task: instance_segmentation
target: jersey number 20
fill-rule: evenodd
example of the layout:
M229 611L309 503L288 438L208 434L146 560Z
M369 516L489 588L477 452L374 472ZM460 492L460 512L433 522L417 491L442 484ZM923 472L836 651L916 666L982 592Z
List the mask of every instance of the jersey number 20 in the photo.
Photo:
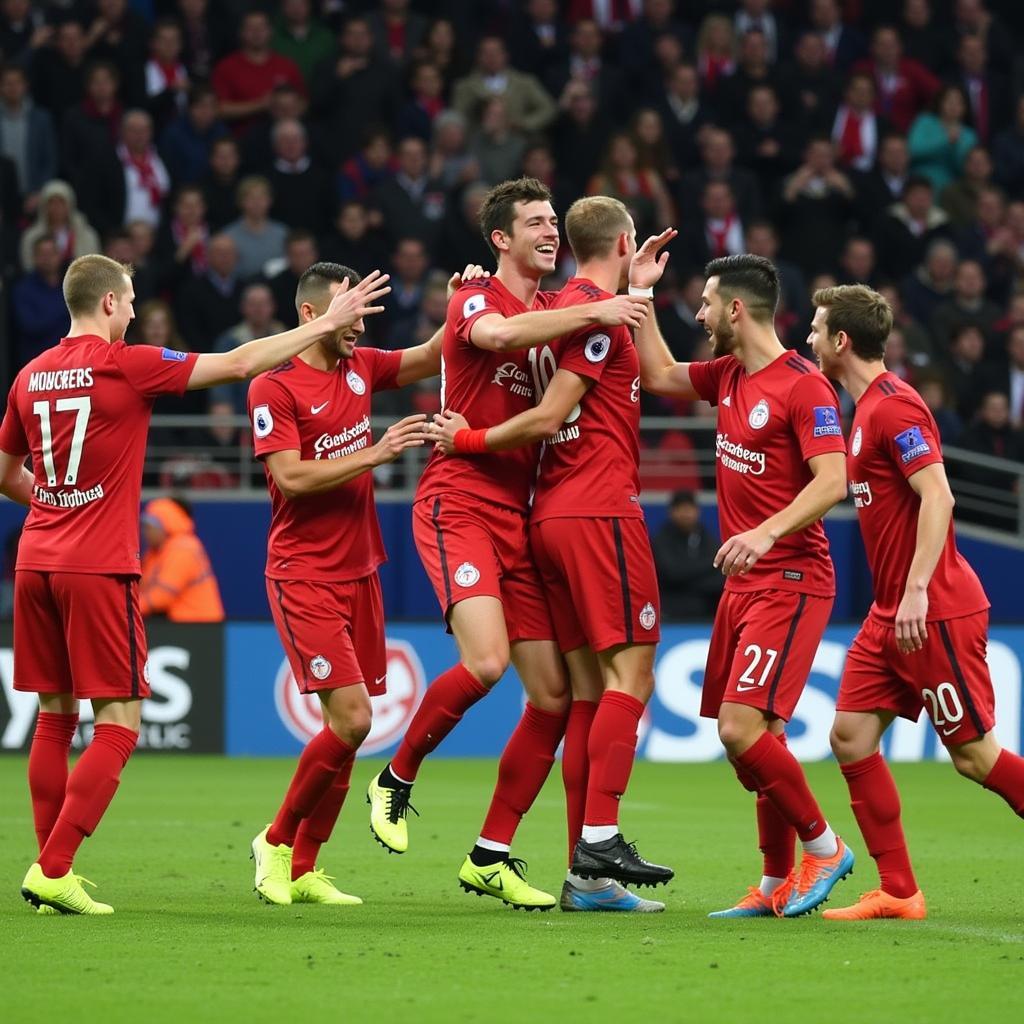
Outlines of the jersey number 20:
M64 485L76 485L91 408L91 397L58 398L53 404L55 413L76 412L76 418L73 430L67 468L63 481ZM52 487L57 485L57 474L54 457L51 424L50 401L38 401L33 404L33 412L40 420L42 458L48 486Z

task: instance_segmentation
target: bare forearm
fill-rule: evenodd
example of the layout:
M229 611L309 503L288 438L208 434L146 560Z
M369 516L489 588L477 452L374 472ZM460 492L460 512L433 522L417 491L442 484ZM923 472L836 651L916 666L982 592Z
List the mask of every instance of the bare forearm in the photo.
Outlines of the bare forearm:
M540 407L535 407L487 430L485 441L487 450L495 452L514 449L538 442L552 435L558 428L560 421L554 422L549 414Z
M658 325L657 318L652 308L635 337L640 363L642 387L650 393L694 399L698 396L691 383L687 364L677 362L668 347Z
M589 303L562 309L531 311L504 319L494 318L490 321L479 325L481 335L478 340L476 329L472 333L472 340L483 347L499 351L512 351L534 347L596 323L596 317L592 312Z
M906 580L906 590L926 590L929 584L945 544L952 516L952 501L937 496L933 498L922 498L918 518L915 552Z
M279 474L275 474L275 481L286 498L291 500L305 496L329 492L348 483L378 465L372 448L331 460L302 460L293 464Z
M832 477L819 475L814 477L797 495L790 504L768 519L762 524L766 531L775 539L798 532L819 520L842 498L845 491L845 484L840 484Z
M442 325L425 344L406 350L403 354L397 379L397 383L399 387L436 376L440 373L441 349L445 327Z
M9 479L5 479L0 487L0 491L10 500L26 507L30 504L34 482L32 473L22 466L20 472Z

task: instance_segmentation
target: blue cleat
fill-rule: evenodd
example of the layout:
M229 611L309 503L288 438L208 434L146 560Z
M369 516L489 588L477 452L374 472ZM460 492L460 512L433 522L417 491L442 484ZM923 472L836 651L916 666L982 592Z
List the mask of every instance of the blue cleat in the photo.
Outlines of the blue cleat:
M792 890L792 880L788 879L770 896L765 896L758 887L750 886L747 893L734 907L709 913L707 917L717 919L764 917L781 916L781 909L786 903Z
M838 851L830 858L817 857L804 853L791 896L781 912L784 917L797 917L811 912L828 899L834 886L852 872L855 859L853 853L841 839L837 837Z
M589 891L576 888L568 879L564 882L559 905L563 912L630 912L649 913L662 912L666 908L664 903L639 897L614 880L609 879L600 889Z

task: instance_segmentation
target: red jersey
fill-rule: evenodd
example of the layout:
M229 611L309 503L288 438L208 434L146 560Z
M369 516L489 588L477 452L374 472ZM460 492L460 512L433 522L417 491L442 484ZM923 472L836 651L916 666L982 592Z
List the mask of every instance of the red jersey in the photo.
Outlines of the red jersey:
M623 326L612 328L589 328L559 339L535 352L541 383L546 387L556 367L578 374L592 385L557 433L545 441L531 515L533 521L561 517L644 517L639 500L639 358L629 329ZM563 308L614 297L586 279L572 278L556 296L550 308Z
M875 597L869 614L890 624L895 618L916 548L920 499L907 480L921 469L943 462L936 423L918 392L888 371L873 381L857 403L847 464L850 488L855 504L872 577ZM943 550L928 586L929 622L969 615L990 607L977 575L956 548L954 529L951 521Z
M845 453L835 390L812 363L789 350L758 372L749 375L734 356L690 364L690 379L699 396L718 406L716 445L716 473L721 537L726 539L759 526L768 517L788 506L813 477L806 460L827 453ZM735 591L779 589L826 597L835 595L834 571L821 521L778 540L747 574L728 577L725 589Z
M154 400L162 394L183 394L198 355L147 346L128 346L121 340L110 343L95 335L66 338L31 361L14 379L0 433L0 449L14 456L31 454L34 477L33 495L18 549L17 569L98 574L140 574L139 535L140 495L149 422Z
M340 361L334 371L321 371L296 358L255 378L248 389L248 406L257 458L285 450L297 450L303 460L334 459L366 449L373 444L370 421L372 391L396 387L402 353L357 347L349 359ZM372 473L368 471L332 491L285 499L265 465L272 510L265 575L270 579L333 582L351 581L371 574L386 558L375 508Z
M496 353L474 346L469 337L473 325L483 315L496 313L508 318L529 311L495 276L466 283L457 290L449 302L442 345L440 406L462 414L474 429L495 426L533 406L540 391L536 350ZM526 512L535 480L539 446L532 445L506 452L468 455L448 455L432 452L416 492L416 501L442 493L460 492L479 500ZM538 292L531 309L543 309L549 305L552 294Z

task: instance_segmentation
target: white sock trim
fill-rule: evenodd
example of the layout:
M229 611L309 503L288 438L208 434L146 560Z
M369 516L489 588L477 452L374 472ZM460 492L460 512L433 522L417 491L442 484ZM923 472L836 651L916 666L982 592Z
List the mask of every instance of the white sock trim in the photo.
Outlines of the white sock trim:
M394 771L390 764L388 767L390 772L394 779L404 785L411 786L414 784L414 780L406 780L397 775Z
M576 875L571 870L567 872L566 879L576 890L591 892L600 890L608 886L609 880L604 878L590 879L586 879Z
M619 831L618 825L584 825L582 831L582 837L583 841L590 843L602 842L615 837Z
M495 852L499 852L506 853L510 852L510 845L499 843L485 838L481 836L476 840L476 845L482 848Z
M760 891L765 897L769 897L787 880L775 876L762 876L759 886Z
M827 823L821 835L814 839L802 843L804 852L813 856L825 858L834 856L838 851L838 844L836 835Z

